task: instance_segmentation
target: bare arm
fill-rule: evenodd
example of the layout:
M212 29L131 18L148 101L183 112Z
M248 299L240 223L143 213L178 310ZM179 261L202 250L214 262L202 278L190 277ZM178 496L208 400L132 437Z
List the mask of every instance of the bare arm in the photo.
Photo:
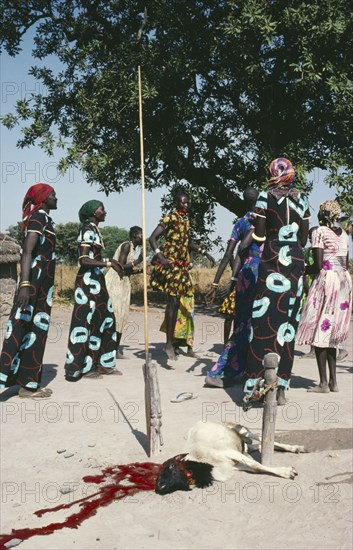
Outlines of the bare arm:
M130 245L129 243L126 243L122 245L119 256L118 260L122 267L125 268L129 265L131 265L126 263L128 254L129 253Z
M236 245L236 240L229 239L226 251L220 263L213 281L213 285L218 285L220 279L224 271L233 255L234 250ZM205 301L207 305L212 304L214 300L216 295L217 287L211 287L205 296Z
M165 230L163 226L159 224L155 229L149 238L149 241L153 251L159 250L158 247L158 239L164 234ZM159 260L162 264L163 265L167 265L168 263L167 259L165 257L161 251L159 251L156 255Z
M90 258L88 255L90 248L90 246L86 244L81 244L79 248L79 264L83 267L99 267L103 268L108 267L106 260L98 260ZM111 266L118 274L122 279L123 271L122 267L118 261L112 258L113 259L109 259Z
M266 218L260 216L256 216L255 219L254 225L254 229L253 234L254 232L257 237L263 238L266 234Z
M121 248L121 249L118 261L122 265L125 274L130 275L135 273L135 274L143 272L143 270L141 269L134 271L133 269L137 264L142 262L143 257L141 253L136 261L132 260L131 262L127 263L127 258L129 254L130 249L130 245L129 243L125 243Z
M218 268L213 283L218 284L221 277L223 273L231 259L233 255L234 250L237 243L234 240L230 239L227 248Z
M314 262L312 265L306 267L305 273L308 274L314 274L319 273L323 266L323 249L321 248L313 248L312 250Z
M23 244L23 250L21 259L20 272L20 282L29 282L30 278L30 274L33 252L37 245L39 238L39 232L28 232ZM30 287L26 286L22 287L20 285L17 297L17 306L22 308L26 308L29 302L30 292Z
M253 241L253 237L254 229L250 229L246 235L244 237L240 243L237 252L232 272L232 278L236 278L240 270L243 263L243 252L250 246Z
M300 223L299 230L299 240L301 244L302 247L306 247L305 246L307 242L309 230L309 219L302 219Z

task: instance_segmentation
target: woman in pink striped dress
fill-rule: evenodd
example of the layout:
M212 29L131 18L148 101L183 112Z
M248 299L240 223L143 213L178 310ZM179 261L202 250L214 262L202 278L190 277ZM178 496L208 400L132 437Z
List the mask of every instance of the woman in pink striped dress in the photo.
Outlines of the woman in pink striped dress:
M336 223L341 214L339 204L334 201L326 201L320 205L318 217L320 226L315 228L312 233L312 247L314 262L313 269L316 276L310 288L298 329L296 341L299 345L306 344L314 346L319 371L320 383L307 391L321 393L338 392L336 377L336 351L346 340L348 335L352 304L352 282L348 269L348 236ZM329 382L327 382L327 363L329 370Z

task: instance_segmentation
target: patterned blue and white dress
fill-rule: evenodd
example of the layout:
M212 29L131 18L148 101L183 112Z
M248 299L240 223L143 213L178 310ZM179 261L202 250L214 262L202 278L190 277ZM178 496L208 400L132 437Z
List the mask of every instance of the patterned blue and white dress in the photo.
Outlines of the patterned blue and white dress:
M254 240L249 247L244 251L244 257L242 257L242 266L239 273L236 285L234 331L218 360L207 374L209 377L226 379L230 380L243 373L245 369L248 349L248 342L251 326L251 318L252 308L255 292L255 285L257 279L262 247ZM232 232L231 239L239 244L253 227L254 213L249 211L245 216L239 219L235 224Z
M287 194L277 198L270 190L260 192L255 208L255 214L266 219L266 238L259 268L259 273L255 291L255 299L253 304L249 352L245 374L248 378L245 387L245 392L251 392L257 380L264 372L263 361L264 355L271 352L279 355L278 373L278 384L288 389L293 365L295 336L300 316L301 299L303 286L304 264L304 252L299 240L298 233L301 221L310 217L307 197L293 188L289 188Z
M81 266L75 282L74 301L74 308L71 321L65 367L66 378L78 379L96 367L100 366L108 368L115 368L116 362L116 324L111 301L106 286L103 268L97 267ZM77 241L79 246L83 244L89 246L88 257L100 261L102 260L101 252L103 248L103 242L97 226L92 222L87 222L81 227Z
M18 385L34 391L38 389L41 381L43 357L48 333L54 288L55 262L55 244L56 240L53 221L49 215L43 210L38 210L29 217L24 237L29 233L33 232L39 234L38 242L32 254L32 260L29 277L30 285L30 296L28 305L25 310L17 306L17 300L18 286L15 293L14 304L7 325L5 337L0 359L0 388Z

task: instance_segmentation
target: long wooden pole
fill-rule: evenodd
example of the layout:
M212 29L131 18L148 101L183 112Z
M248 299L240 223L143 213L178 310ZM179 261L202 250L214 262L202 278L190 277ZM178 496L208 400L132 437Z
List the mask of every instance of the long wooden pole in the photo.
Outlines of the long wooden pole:
M138 69L139 112L140 140L141 174L142 212L143 250L143 270L144 292L144 332L145 354L145 362L143 366L144 379L145 383L145 403L147 442L147 455L156 454L163 442L161 430L162 418L161 401L157 373L157 365L151 359L149 352L148 327L148 309L147 286L147 261L145 217L145 187L144 164L143 118L142 117L142 97L141 68L139 64Z
M139 117L140 139L140 153L141 175L141 196L142 218L143 249L143 271L144 303L144 337L145 351L146 365L148 366L149 361L148 316L147 280L147 259L146 236L145 207L145 184L144 161L144 144L143 127L142 104L142 93L141 72L141 68L139 64L138 69L138 81L139 103Z

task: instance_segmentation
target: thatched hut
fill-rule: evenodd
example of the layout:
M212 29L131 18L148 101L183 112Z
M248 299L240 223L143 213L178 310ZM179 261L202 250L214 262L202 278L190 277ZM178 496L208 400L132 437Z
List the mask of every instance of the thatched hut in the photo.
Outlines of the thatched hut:
M3 233L0 233L0 315L9 315L12 306L14 293L15 292L17 276L17 267L20 260L20 254L21 248L16 240Z

